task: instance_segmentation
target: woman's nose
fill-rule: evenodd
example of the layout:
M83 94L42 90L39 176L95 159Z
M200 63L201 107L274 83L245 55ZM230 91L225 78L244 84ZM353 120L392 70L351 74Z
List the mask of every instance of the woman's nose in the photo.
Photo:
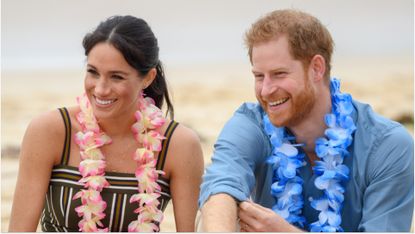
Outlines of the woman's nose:
M110 85L108 81L105 78L101 77L97 80L97 82L95 86L95 93L100 96L104 96L109 94L110 92Z

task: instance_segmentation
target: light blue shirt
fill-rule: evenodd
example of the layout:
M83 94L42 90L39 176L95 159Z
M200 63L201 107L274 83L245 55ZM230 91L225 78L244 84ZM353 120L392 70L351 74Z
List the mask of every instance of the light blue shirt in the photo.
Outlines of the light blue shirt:
M414 173L413 162L414 152L414 142L412 137L403 126L398 123L382 117L373 112L369 105L353 101L355 110L353 118L357 127L353 143L349 148L351 154L344 161L350 170L350 179L346 186L345 199L342 211L342 222L341 227L348 232L358 231L381 232L391 231L398 232L410 230L413 210ZM205 171L199 199L200 208L212 194L225 193L230 195L239 201L244 201L250 197L256 202L270 209L276 200L270 195L270 190L272 175L272 168L264 162L271 153L271 146L262 125L263 110L259 104L245 103L237 110L232 118L227 122L214 146L214 152L211 165ZM306 165L300 169L299 174L304 181L303 190L304 203L303 214L309 224L318 220L318 212L310 206L309 197L318 198L322 195L322 191L317 189L314 184L315 176L308 160Z

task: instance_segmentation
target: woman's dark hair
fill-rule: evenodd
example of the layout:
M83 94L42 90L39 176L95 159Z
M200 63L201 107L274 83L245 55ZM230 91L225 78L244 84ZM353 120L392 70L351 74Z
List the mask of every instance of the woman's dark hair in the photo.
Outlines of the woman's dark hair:
M151 68L156 68L157 72L156 78L154 80L144 91L145 95L154 99L156 106L161 108L165 99L167 106L166 116L169 112L172 120L174 117L174 111L173 106L170 100L162 64L159 58L159 50L157 38L156 38L148 24L142 19L131 16L113 16L99 24L97 28L92 32L87 34L83 40L83 45L86 57L96 44L103 42L109 43L119 50L123 55L129 65L136 69L140 75L145 76Z

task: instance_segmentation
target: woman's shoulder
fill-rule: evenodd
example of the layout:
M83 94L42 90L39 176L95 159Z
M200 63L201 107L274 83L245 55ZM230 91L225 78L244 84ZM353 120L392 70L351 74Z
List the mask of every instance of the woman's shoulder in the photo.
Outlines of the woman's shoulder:
M192 129L188 127L181 123L179 123L173 133L170 141L171 141L170 145L173 147L177 146L188 146L186 147L197 145L195 146L200 145L200 139L197 133Z
M33 118L29 125L29 128L36 130L45 131L45 134L58 134L56 135L64 134L65 132L63 117L60 110L58 108L53 110L52 110L42 113L38 115ZM70 107L68 108L64 108L67 110L70 117L74 116L77 109L77 107Z
M29 131L40 131L45 133L46 134L55 134L59 133L59 129L58 126L62 124L62 117L60 117L59 111L60 110L56 109L55 110L51 110L40 114L34 117L31 121L28 128Z
M21 154L29 160L46 160L55 164L59 161L59 157L64 143L65 135L65 127L63 119L58 109L54 109L40 114L32 119L27 128L24 138L23 138Z
M203 166L203 155L200 140L198 134L192 129L181 123L177 125L177 126L171 136L167 156L167 161L166 170L169 171L173 169L176 170L187 170L187 168L195 168L201 165Z

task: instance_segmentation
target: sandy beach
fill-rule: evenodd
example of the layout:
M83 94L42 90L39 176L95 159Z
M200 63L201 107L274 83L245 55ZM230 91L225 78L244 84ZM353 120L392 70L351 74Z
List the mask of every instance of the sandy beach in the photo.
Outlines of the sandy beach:
M63 106L75 105L75 97L82 92L82 72L55 71L53 72L14 73L2 73L2 114L1 145L2 149L1 174L1 232L7 232L12 201L18 168L18 158L19 146L25 130L31 119L43 112ZM203 70L208 68L194 69L190 71L183 69L173 69L167 70L175 108L175 120L195 130L201 139L206 166L210 163L210 159L214 142L224 124L231 116L235 109L245 101L255 101L253 89L253 81L248 69L244 66L243 69L230 68L226 70ZM375 110L381 114L405 124L413 135L413 74L387 74L377 80L361 80L358 75L350 73L343 80L342 86L344 92L352 93L353 97L363 102L370 103ZM175 226L172 205L169 205L165 214L165 219L161 226L161 232L175 232Z

